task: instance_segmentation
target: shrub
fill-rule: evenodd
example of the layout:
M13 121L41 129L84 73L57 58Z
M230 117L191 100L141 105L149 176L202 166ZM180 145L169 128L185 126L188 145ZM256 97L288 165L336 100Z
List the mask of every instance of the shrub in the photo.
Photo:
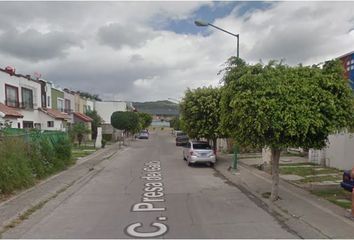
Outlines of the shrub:
M26 145L23 140L16 138L9 138L0 142L0 189L1 193L9 193L16 189L19 189L33 185L34 181L34 176L30 167L29 166L29 158L26 154Z
M111 141L112 141L112 134L102 134L102 139L106 141L106 142Z
M41 147L39 142L37 141L38 142L33 142L27 145L26 153L30 160L29 161L29 166L31 169L34 176L35 177L40 179L48 175L47 172L45 163L43 157L41 153Z
M71 154L71 145L68 137L59 137L54 143L50 140L48 135L32 134L24 139L16 137L7 137L3 139L0 139L0 193L10 193L15 190L28 187L34 184L35 178L40 179L59 171L65 169L68 165L72 164Z
M57 160L65 164L64 168L65 167L71 164L72 164L72 147L70 142L69 139L65 138L60 138L54 145L54 149Z
M102 144L102 148L106 148L105 147L107 141L104 139L102 139L101 144Z

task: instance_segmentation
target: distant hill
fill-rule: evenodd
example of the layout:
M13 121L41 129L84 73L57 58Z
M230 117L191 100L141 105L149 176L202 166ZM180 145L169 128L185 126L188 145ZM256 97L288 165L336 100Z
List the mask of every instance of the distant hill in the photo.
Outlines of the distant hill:
M179 113L178 104L174 103L170 101L164 100L165 101L145 102L133 102L133 106L136 108L138 112L143 112L148 113L154 115L178 115Z

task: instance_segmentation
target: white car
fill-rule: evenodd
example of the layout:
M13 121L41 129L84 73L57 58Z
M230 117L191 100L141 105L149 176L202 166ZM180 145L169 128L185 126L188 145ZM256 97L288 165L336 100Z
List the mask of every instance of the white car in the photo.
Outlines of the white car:
M216 160L216 156L213 150L209 144L208 142L202 141L189 141L183 148L183 159L187 161L188 165L189 166L190 166L195 163L208 163L211 167L215 164Z

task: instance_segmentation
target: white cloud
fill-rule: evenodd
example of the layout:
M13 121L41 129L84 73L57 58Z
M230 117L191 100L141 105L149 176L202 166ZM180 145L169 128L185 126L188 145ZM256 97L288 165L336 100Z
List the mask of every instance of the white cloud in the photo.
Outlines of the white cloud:
M193 19L198 8L203 5L214 5L210 2L108 2L104 3L90 2L40 2L18 3L0 2L0 38L14 46L0 52L0 59L7 59L1 63L2 67L9 65L15 66L18 72L29 74L38 71L46 78L61 86L100 94L103 99L141 101L173 98L180 99L187 87L194 88L202 86L218 85L221 76L217 76L217 72L222 69L222 64L231 56L236 54L236 38L212 28L206 28L211 34L207 36L175 33L167 30L153 30L151 23L165 25L169 19ZM244 15L240 15L240 5L228 16L216 20L214 24L240 35L240 56L250 62L265 61L285 58L290 65L302 62L306 64L317 63L353 50L354 35L352 30L354 26L353 14L354 10L354 2L274 2L267 9L250 11ZM35 32L30 39L20 33L25 33L31 28ZM17 32L16 38L4 37L10 31ZM55 32L61 37L51 37ZM50 51L42 51L44 47Z
M138 88L145 89L151 89L156 82L159 78L159 76L152 76L154 77L143 79L139 79L135 80L133 84Z
M354 17L353 19L354 6L354 2L281 2L273 4L271 8L253 11L243 16L229 16L222 19L218 19L215 24L226 27L233 26L240 31L240 42L241 56L250 61L258 61L260 58L266 61L270 59L286 59L286 63L293 64L301 63L309 64L325 60L336 57L346 52L353 50L353 44L354 38L348 31L354 27Z

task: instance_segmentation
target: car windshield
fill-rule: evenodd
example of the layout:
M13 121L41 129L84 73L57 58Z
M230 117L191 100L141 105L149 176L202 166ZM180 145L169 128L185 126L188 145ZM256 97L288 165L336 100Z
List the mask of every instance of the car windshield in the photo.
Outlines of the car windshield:
M187 134L183 132L179 132L178 131L177 136L185 136Z
M196 149L211 149L211 146L209 144L197 143L195 144L193 144L193 148Z

